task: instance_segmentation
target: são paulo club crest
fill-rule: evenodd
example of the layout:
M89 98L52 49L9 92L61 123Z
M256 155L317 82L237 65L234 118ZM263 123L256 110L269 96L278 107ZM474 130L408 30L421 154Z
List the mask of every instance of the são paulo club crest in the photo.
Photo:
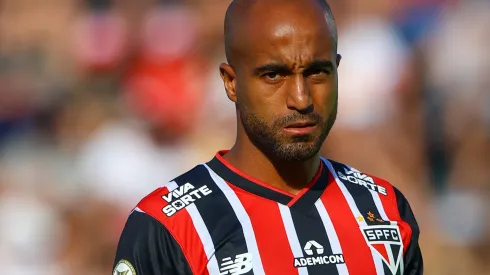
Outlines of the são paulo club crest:
M403 243L400 231L398 225L394 224L390 224L388 225L385 224L381 225L372 225L362 226L361 228L366 241L370 248L378 255L391 271L392 275L403 275Z

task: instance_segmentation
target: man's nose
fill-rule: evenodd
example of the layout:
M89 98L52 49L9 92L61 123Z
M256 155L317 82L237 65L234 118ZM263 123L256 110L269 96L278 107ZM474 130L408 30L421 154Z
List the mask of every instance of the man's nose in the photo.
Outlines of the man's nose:
M309 88L305 78L302 74L295 74L289 81L288 86L287 93L287 105L289 109L297 111L301 113L308 113L313 111L313 102Z

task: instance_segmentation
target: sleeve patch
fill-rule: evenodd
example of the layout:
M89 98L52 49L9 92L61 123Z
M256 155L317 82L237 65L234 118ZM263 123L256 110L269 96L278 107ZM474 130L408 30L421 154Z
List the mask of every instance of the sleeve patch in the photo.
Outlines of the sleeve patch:
M113 271L113 275L137 275L135 269L129 261L123 259L118 262Z

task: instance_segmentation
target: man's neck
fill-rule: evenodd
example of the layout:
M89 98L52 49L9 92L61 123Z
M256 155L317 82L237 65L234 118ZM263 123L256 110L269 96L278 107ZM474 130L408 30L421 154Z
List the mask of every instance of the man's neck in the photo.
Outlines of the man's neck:
M236 143L233 148L222 157L232 165L244 173L254 178L281 190L296 195L305 187L309 184L316 174L320 166L320 159L318 155L313 158L305 161L282 161L272 160L256 147L250 148L247 146L241 147Z

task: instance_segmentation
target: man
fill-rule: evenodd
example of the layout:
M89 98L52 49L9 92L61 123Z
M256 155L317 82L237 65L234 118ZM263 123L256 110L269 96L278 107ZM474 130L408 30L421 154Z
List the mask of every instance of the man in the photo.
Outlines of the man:
M225 39L228 64L222 64L220 70L228 98L236 104L238 125L236 142L231 150L219 152L210 162L199 165L145 197L130 215L121 237L116 255L114 274L137 275L184 274L363 274L422 274L422 259L418 243L419 229L407 201L402 194L386 181L360 172L346 165L318 157L318 153L335 120L337 109L337 68L341 59L336 50L337 40L335 23L328 5L322 0L235 0L228 9L225 21Z

